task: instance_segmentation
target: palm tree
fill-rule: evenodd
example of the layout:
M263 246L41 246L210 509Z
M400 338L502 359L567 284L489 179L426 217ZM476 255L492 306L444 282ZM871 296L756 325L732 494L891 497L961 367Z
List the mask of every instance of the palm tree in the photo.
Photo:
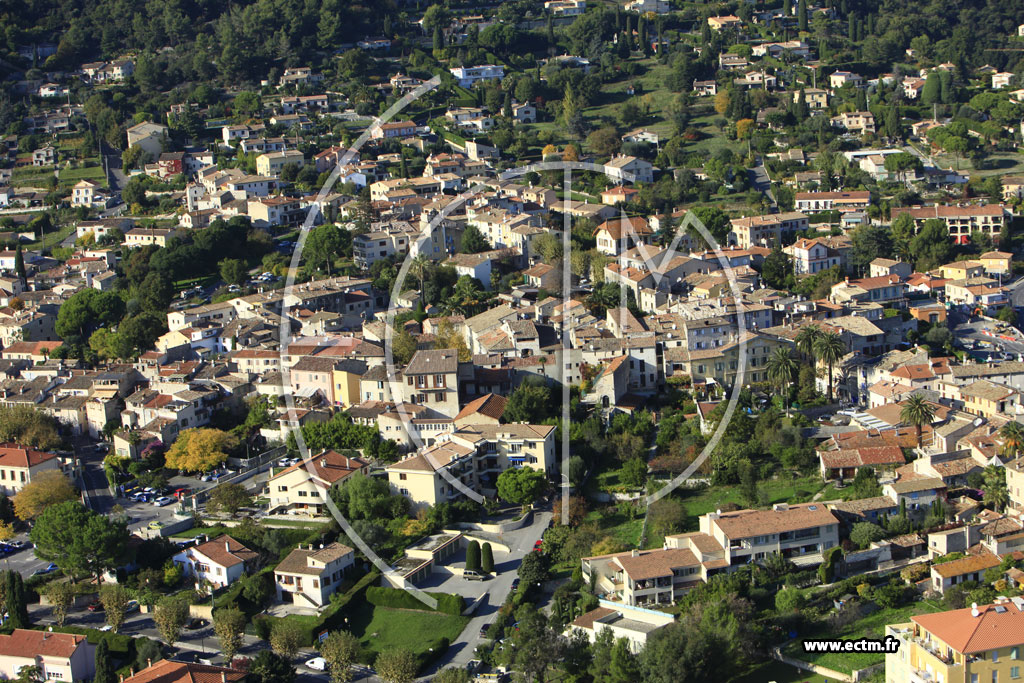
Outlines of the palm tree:
M429 274L432 264L431 260L425 254L421 253L411 260L409 272L420 281L420 293L422 296L425 282L425 277Z
M934 417L935 410L933 405L927 402L921 394L916 393L911 395L903 405L901 409L900 418L902 421L915 427L917 438L917 447L920 448L922 444L922 430L924 425L930 425Z
M822 334L821 329L815 325L807 325L800 330L795 338L796 350L813 363L817 342Z
M990 503L997 512L1003 510L1009 501L1009 497L1005 477L1005 468L994 465L988 465L983 472L984 482L983 486L984 500L986 503Z
M787 347L778 347L770 356L766 365L766 371L769 381L778 389L779 393L783 395L786 407L787 417L789 413L789 404L787 399L790 388L798 371L798 364Z
M833 403L833 367L847 352L845 343L841 339L840 335L835 332L827 332L819 335L814 344L814 351L819 359L827 364L828 370L828 399L829 403Z
M1016 421L1012 421L1007 423L1001 428L999 433L1003 440L1002 452L1004 456L1015 457L1024 449L1024 425Z

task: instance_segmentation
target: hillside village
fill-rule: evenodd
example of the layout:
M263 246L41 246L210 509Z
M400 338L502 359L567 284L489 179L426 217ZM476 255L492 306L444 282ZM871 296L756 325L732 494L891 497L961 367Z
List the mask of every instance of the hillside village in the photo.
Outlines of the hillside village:
M198 8L194 27L177 6L106 30L54 9L54 30L13 22L0 53L0 518L1 675L14 680L119 682L352 680L523 681L1005 681L1018 679L1024 624L1024 246L1020 238L1024 200L1024 12L974 1L951 26L940 12L847 3L536 2L521 0L478 7L462 3L274 9L293 18L278 30L248 2L233 13Z

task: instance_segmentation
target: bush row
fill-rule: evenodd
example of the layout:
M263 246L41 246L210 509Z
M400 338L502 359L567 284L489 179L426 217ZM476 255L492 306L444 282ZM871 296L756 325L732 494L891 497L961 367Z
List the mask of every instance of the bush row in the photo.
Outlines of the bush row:
M366 598L369 603L376 606L392 608L431 611L435 611L460 617L464 608L464 601L461 595L438 593L426 593L437 601L437 607L433 610L410 593L402 589L375 586L367 589Z

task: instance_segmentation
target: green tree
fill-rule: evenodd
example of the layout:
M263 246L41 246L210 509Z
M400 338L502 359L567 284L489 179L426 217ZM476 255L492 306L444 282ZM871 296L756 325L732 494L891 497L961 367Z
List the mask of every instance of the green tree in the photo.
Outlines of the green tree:
M648 471L648 465L642 457L633 457L628 459L622 467L620 476L622 483L629 487L638 488L643 487L646 483Z
M768 286L778 289L784 289L793 273L791 258L777 246L765 259L762 265L761 276Z
M795 379L798 368L798 364L791 354L789 349L785 347L775 348L767 362L766 369L767 376L772 385L776 387L786 404L787 416L789 409L789 403L787 399L789 388Z
M805 603L803 592L796 588L790 587L785 587L775 594L775 602L776 610L781 614L796 612L802 609Z
M502 417L505 422L522 422L530 424L538 424L552 415L551 397L549 389L545 386L540 386L523 383L514 390L507 403Z
M343 245L343 239L339 228L332 224L324 224L312 229L307 236L303 251L303 256L307 265L315 269L323 269L330 278L332 265Z
M800 354L810 362L814 362L817 342L822 333L821 328L813 324L808 324L800 329L795 338L795 348Z
M862 548L866 548L872 543L884 539L887 535L886 531L878 525L868 522L861 522L853 525L850 534L850 541Z
M460 252L469 254L478 253L490 250L492 247L484 236L474 224L469 224L465 229L462 235Z
M481 571L488 574L494 572L494 563L492 545L486 542L481 545Z
M253 498L242 485L233 483L224 483L215 487L209 496L207 503L207 510L224 512L233 516L240 508L252 505Z
M359 639L348 631L332 631L320 647L320 652L329 665L332 683L347 683L353 679L352 665L357 663L362 649Z
M93 679L93 683L117 683L118 680L115 666L110 653L107 639L104 638L99 641L95 650L95 671Z
M923 427L932 423L935 412L934 406L926 400L922 394L918 393L914 393L904 402L901 408L900 417L901 421L914 427L916 432L917 442L917 447L920 448L922 444L922 437Z
M51 606L51 612L57 625L63 626L69 610L73 603L76 593L72 585L67 580L59 579L47 583L40 592L45 595Z
M1005 476L1005 468L994 465L988 465L983 472L984 481L983 488L985 502L993 506L993 509L998 512L1003 510L1009 501L1008 492Z
M827 365L828 373L828 399L829 403L833 403L833 388L834 380L833 367L847 352L846 346L837 332L826 332L819 337L815 343L815 351L818 358Z
M247 91L241 91L235 97L233 103L233 108L236 114L246 117L251 117L256 116L261 112L262 108L260 97L258 93Z
M922 104L930 106L941 102L941 83L939 74L937 70L933 70L928 75L921 91L920 97Z
M158 601L153 612L153 619L165 643L172 648L179 638L189 615L189 604L185 599L179 596L167 596Z
M395 363L402 365L407 365L415 354L417 349L417 341L409 331L403 327L403 328L394 334L391 347Z
M296 676L295 670L289 660L267 649L263 649L259 652L250 665L248 678L254 683L294 683Z
M243 261L239 259L225 259L219 262L219 272L221 277L226 283L239 285L244 284L248 277L248 271Z
M100 581L103 571L116 568L124 557L128 536L124 521L114 520L86 508L78 501L67 501L48 507L36 520L30 532L30 538L35 547L35 554L41 560L56 563L66 575L88 574Z
M1009 421L999 429L999 435L1003 442L1001 451L1004 456L1011 458L1015 458L1019 456L1024 447L1024 425L1016 421Z
M392 648L381 652L375 659L374 667L380 677L388 683L412 683L415 679L418 668L415 656L409 650L402 648Z
M465 568L470 571L479 572L481 571L481 551L479 542L473 540L468 543L466 553Z
M526 507L538 500L548 486L543 473L527 467L509 469L500 474L497 480L497 488L499 496L504 500Z
M242 645L242 636L247 620L245 614L235 607L220 608L213 612L213 630L219 641L221 650L226 663L230 664Z
M4 605L8 618L4 625L9 627L25 629L31 627L27 607L27 594L23 579L19 572L7 569L4 573L3 591Z
M546 556L539 552L534 551L527 554L520 563L517 574L523 584L530 588L547 581L550 576L550 572L548 560Z
M101 585L99 593L99 600L104 609L105 620L113 632L117 633L125 619L131 595L127 588L119 584L108 584Z
M808 31L808 13L807 0L799 0L798 7L798 27L800 31Z
M273 651L290 661L303 645L304 637L302 626L296 622L287 620L278 620L273 625L270 635L270 644Z
M16 275L23 281L27 279L27 273L24 261L24 258L21 244L18 244L16 249L14 266Z

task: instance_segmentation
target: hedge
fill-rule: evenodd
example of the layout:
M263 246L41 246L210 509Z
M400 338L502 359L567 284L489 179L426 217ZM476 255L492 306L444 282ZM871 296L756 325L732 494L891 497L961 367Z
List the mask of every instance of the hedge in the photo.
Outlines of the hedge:
M435 611L455 616L460 616L464 609L463 597L455 594L437 593L426 593L437 600L437 607L432 610L411 593L401 589L375 586L369 588L366 592L366 599L370 604L381 607L427 611Z
M58 627L54 624L51 629L55 632L83 635L87 636L87 640L90 644L97 645L102 641L106 641L111 654L120 659L125 659L129 661L135 661L137 641L148 639L141 636L136 638L129 635L96 629L71 626ZM44 626L39 626L36 630L43 630ZM47 625L46 629L51 628Z

